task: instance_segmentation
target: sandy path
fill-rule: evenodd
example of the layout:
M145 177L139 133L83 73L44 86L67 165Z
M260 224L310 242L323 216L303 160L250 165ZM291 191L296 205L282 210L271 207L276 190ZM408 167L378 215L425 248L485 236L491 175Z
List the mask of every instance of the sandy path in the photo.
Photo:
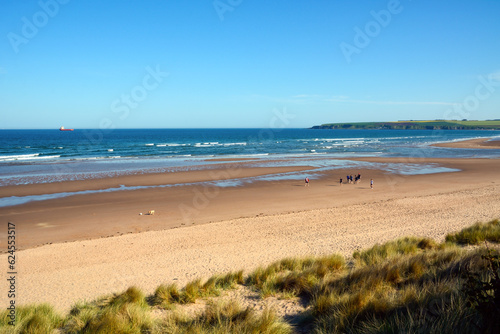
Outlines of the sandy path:
M101 295L122 290L132 285L136 285L150 294L160 284L166 282L176 282L181 286L195 277L205 277L230 270L244 269L248 271L258 266L288 256L335 253L350 255L355 249L368 247L376 243L407 235L426 236L441 240L447 232L457 230L476 222L500 217L500 183L413 197L377 200L370 203L250 218L237 219L184 228L125 235L117 237L50 245L18 252L18 304L48 302L62 310L67 310L77 300L94 298ZM6 262L6 253L0 256L2 267ZM1 304L6 303L6 295L1 294ZM6 291L6 285L2 279L1 291Z

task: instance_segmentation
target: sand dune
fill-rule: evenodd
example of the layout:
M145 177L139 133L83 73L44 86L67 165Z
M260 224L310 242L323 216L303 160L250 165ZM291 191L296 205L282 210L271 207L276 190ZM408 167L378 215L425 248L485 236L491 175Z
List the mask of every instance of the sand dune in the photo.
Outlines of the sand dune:
M206 278L212 274L239 269L249 270L287 256L339 253L349 256L355 249L368 247L376 243L408 235L425 236L440 240L449 232L457 230L476 222L500 217L500 191L498 159L447 159L419 160L411 159L413 163L433 163L461 169L461 172L407 176L390 174L382 170L360 170L363 177L361 184L338 184L338 177L350 171L338 170L312 181L310 187L304 187L302 181L267 181L240 187L222 189L203 206L194 211L190 224L177 212L179 205L193 203L193 188L179 189L175 192L148 190L98 196L77 196L71 199L49 201L2 209L3 220L18 222L18 242L28 239L32 244L70 240L76 241L46 245L18 251L18 304L48 302L65 311L78 300L90 299L135 285L150 293L161 283L177 282L180 287L195 277ZM154 216L138 216L136 210L143 208L156 208L158 214ZM72 211L76 218L61 225L61 213ZM125 235L100 238L116 228ZM372 159L365 160L408 163L406 159ZM112 212L108 215L92 215L104 207ZM374 190L369 189L369 178L376 180ZM7 254L1 254L0 261L7 264ZM134 229L146 232L126 234ZM5 302L6 296L1 295L1 303ZM0 287L6 291L6 282Z

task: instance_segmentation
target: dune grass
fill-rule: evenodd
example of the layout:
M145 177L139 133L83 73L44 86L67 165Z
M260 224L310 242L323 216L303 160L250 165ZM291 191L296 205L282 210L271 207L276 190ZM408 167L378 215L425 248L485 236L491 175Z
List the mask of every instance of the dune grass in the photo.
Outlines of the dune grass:
M8 311L4 311L0 313L0 333L24 333L28 334L45 333L49 333L61 326L63 322L63 318L58 313L54 311L53 307L47 304L42 304L38 305L29 305L16 308L16 319L15 326L8 325L10 320Z
M154 295L147 298L148 302L153 306L159 306L165 309L174 309L176 304L183 304L194 303L198 298L215 297L220 295L221 291L233 288L238 284L243 284L244 281L242 269L241 271L227 273L226 275L215 275L211 277L203 284L202 284L200 279L196 279L186 284L186 286L180 291L175 284L161 285L155 290Z
M16 326L8 326L8 311L0 311L0 333L233 333L289 333L306 328L308 332L325 333L494 333L500 322L500 294L500 254L495 249L479 248L471 249L460 247L465 244L476 244L486 240L492 243L499 243L500 223L496 220L485 224L476 224L457 233L447 235L445 243L439 244L430 239L408 237L374 246L368 249L354 252L352 261L347 262L341 255L299 258L287 258L256 269L245 277L242 271L213 276L204 282L199 279L193 280L180 290L175 284L161 284L152 295L148 296L134 286L123 292L102 297L94 301L77 303L66 316L61 316L48 305L34 305L18 308ZM219 298L223 290L235 288L242 285L259 292L261 297L276 296L280 298L299 297L308 309L300 315L300 321L283 320L272 310L257 311L241 305L236 301ZM180 306L194 303L201 298L205 299L207 304L205 311L188 317Z
M407 237L392 241L380 245L378 244L369 249L362 251L357 251L353 253L353 257L359 265L373 265L392 257L408 254L414 254L423 251L437 248L438 244L433 240L426 238L421 238Z
M361 267L353 270L343 277L324 281L315 292L311 303L313 316L316 320L316 332L321 333L353 333L362 328L370 328L376 324L385 323L386 330L382 332L391 332L390 327L384 320L393 319L395 325L401 319L412 317L412 321L422 328L426 328L444 316L441 311L453 306L461 308L449 314L450 319L443 322L448 328L459 329L463 327L462 321L463 317L456 318L454 323L450 321L455 313L478 315L466 305L465 297L461 292L463 281L462 276L468 268L475 270L483 270L488 266L481 256L482 250L471 252L455 249L453 250L432 250L418 254L402 255L374 265ZM392 332L398 332L398 327L392 327Z
M331 275L337 272L341 272L346 267L345 260L342 256L336 254L317 258L308 257L306 258L287 258L276 262L266 267L260 267L250 274L246 280L247 284L253 286L261 292L263 297L280 294L283 296L295 297L304 294L310 294L313 287L316 284L327 275Z
M63 329L64 333L100 333L105 334L110 333L139 333L150 332L153 328L154 324L150 314L150 308L146 301L145 295L137 287L130 287L125 292L104 297L90 303L83 303L75 305L71 310L69 315L66 317Z
M446 241L449 242L454 243L462 245L476 245L482 242L487 241L495 243L500 243L500 220L494 220L487 223L477 223L470 227L464 229L459 232L446 235Z
M209 302L204 313L194 318L188 318L179 314L175 313L169 315L161 322L159 330L163 333L256 333L285 334L292 333L292 327L281 319L271 310L267 309L259 314L250 308L243 308L235 300L221 302Z

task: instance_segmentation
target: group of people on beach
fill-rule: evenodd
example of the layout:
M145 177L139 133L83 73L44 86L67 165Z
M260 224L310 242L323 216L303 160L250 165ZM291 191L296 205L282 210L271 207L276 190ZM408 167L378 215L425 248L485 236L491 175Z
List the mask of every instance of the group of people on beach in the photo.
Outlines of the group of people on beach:
M348 183L353 183L357 184L359 181L360 183L361 175L359 172L356 176L355 174L354 180L352 175L347 175L346 178ZM340 185L344 184L343 183L343 178L340 178Z
M355 184L359 183L361 178L361 174L359 172L358 174L354 176L354 180L352 175L347 175L346 178L349 184L350 183L355 183ZM308 187L309 185L309 179L307 176L305 179L305 186ZM373 179L370 179L370 188L373 189ZM340 178L339 182L341 187L343 183L343 178Z
M348 182L349 183L353 183L357 184L358 182L361 178L361 174L359 172L356 176L355 174L354 181L353 179L353 175L347 175L346 178Z

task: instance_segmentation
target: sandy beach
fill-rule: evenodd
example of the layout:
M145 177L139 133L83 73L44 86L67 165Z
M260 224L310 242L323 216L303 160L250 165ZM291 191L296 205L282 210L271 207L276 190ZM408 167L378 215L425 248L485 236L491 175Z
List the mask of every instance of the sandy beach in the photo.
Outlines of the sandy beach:
M265 333L269 334L340 333L500 333L500 301L481 295L495 279L496 251L500 254L500 71L499 59L500 1L464 1L449 7L433 1L259 1L119 1L3 0L3 50L0 62L0 286L0 334L36 333L55 334Z
M500 149L500 140L491 140L482 138L478 138L480 139L465 140L446 143L435 144L431 146L442 147L458 148L481 149Z
M460 170L455 172L405 176L390 173L383 169L336 170L325 173L305 188L303 180L261 181L235 187L217 187L207 183L188 186L144 189L81 195L0 208L1 221L16 223L17 245L24 250L18 252L18 304L47 302L62 310L68 310L77 300L88 300L135 285L150 294L159 284L175 282L180 286L195 278L206 278L212 274L241 269L248 271L284 257L338 253L348 256L355 250L407 235L426 236L441 241L447 233L458 230L479 221L486 221L500 217L500 175L498 159L429 159L365 158L360 160L381 163L432 164ZM251 160L221 165L209 171L201 171L127 176L120 179L116 178L13 187L0 190L13 194L22 195L106 188L121 185L156 185L180 182L208 181L303 170L305 175L315 169L306 166L264 169L253 167ZM339 184L339 177L360 172L363 180L358 184ZM6 240L6 227L0 234L1 240ZM6 253L0 255L0 260L6 266ZM138 215L155 209L155 215ZM374 189L370 189L369 179L374 179ZM0 303L7 301L2 294Z

